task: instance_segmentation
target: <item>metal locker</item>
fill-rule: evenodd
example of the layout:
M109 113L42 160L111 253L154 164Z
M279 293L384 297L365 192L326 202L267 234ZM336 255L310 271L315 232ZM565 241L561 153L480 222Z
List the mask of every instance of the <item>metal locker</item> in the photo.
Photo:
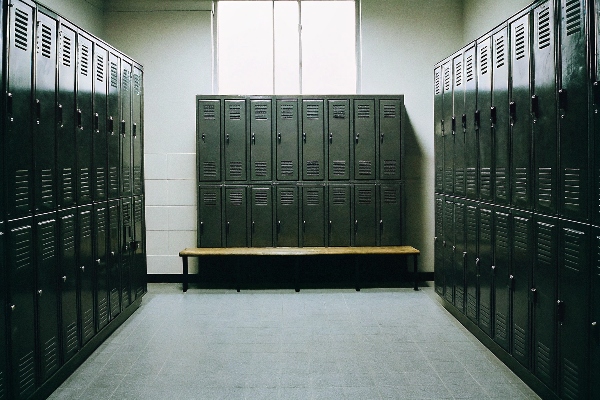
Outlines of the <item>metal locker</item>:
M338 185L332 184L328 186L328 209L327 209L329 221L328 222L328 245L333 247L338 246L344 247L351 246L351 238L352 234L351 221L351 185Z
M445 241L444 236L444 203L445 197L440 194L436 194L435 199L435 225L434 248L434 265L435 291L440 297L444 297L445 279L445 264L444 260L445 256L444 245Z
M465 112L465 64L463 51L453 58L453 114L451 122L452 133L454 137L454 174L453 178L454 182L454 195L463 197L466 195L465 190L465 180L466 176L465 165L465 136L466 130L463 123Z
M590 277L590 239L591 233L589 225L563 220L559 220L559 256L557 313L558 318L559 366L558 392L561 398L570 398L574 399L587 398L590 385L589 375L589 315L590 293L589 289Z
M478 259L479 277L478 281L479 289L479 326L488 336L493 337L493 331L492 327L493 319L493 311L492 307L493 303L493 277L492 273L493 261L493 250L494 246L493 237L493 213L491 208L486 205L481 205L479 211L479 226Z
M592 256L591 291L591 305L590 326L590 357L591 361L590 370L590 377L595 377L600 376L600 227L592 227L592 244L593 248L591 252ZM589 398L598 398L600 395L600 387L597 382L592 382Z
M329 180L346 180L350 179L350 144L351 140L350 121L350 107L349 100L345 99L327 99L328 109L328 126L329 130L328 137L328 170Z
M536 212L552 215L557 213L558 193L558 142L556 102L556 68L555 55L556 43L554 1L548 1L540 4L533 10L532 82L531 113L533 128L534 192L534 208Z
M376 145L375 122L375 108L374 100L366 99L354 99L354 179L361 180L375 179L376 175Z
M277 197L276 210L276 246L283 247L297 247L299 244L299 222L298 224L299 209L298 188L294 186L276 186Z
M144 141L143 110L143 76L142 67L138 64L133 64L133 80L132 103L132 134L133 148L132 152L133 162L133 195L142 195L144 186L143 165L143 145Z
M35 180L34 195L35 211L40 212L53 211L56 207L56 156L55 152L56 80L57 45L57 23L56 18L38 8L36 31L35 84L34 117L35 121L34 128L34 140Z
M216 181L221 180L221 105L220 100L197 99L197 140L198 178L199 182ZM214 150L219 148L219 152Z
M298 104L297 99L277 99L276 104L277 109L276 128L276 138L277 180L286 181L298 181Z
M58 265L58 222L56 213L36 215L34 220L35 226L36 284L37 336L37 340L39 363L39 384L43 383L58 370L60 363L59 312L59 298L57 269Z
M454 303L454 280L455 276L454 269L454 263L456 247L454 243L455 224L454 217L454 198L450 197L445 197L443 216L444 220L443 225L443 240L444 262L444 275L443 279L444 285L444 298L450 303Z
M380 164L379 168L380 174L380 179L385 180L390 179L401 180L402 155L401 130L402 116L402 101L399 99L381 99L379 102L379 131L380 149L379 156Z
M325 179L325 156L324 143L325 139L324 124L324 107L323 100L305 99L302 102L302 156L303 163L302 174L302 180L321 180Z
M78 352L80 347L78 333L77 288L77 270L76 245L77 215L77 208L70 208L58 212L58 248L59 278L61 321L61 359L63 363L68 361Z
M78 281L78 296L81 345L84 345L96 334L94 302L94 271L95 267L93 249L94 245L93 240L93 210L91 205L86 206L79 206L77 209L77 251Z
M6 287L7 280L6 279L5 246L5 223L0 220L0 400L7 400L9 395L8 360L8 352L6 332L7 332L7 312L8 308L7 304Z
M594 51L592 61L592 71L591 75L592 83L592 102L590 111L591 115L590 121L593 125L592 137L594 138L594 147L592 151L592 159L594 159L592 185L594 192L591 194L592 198L592 207L591 211L592 217L592 223L597 226L600 226L600 141L596 138L600 137L600 11L600 2L595 0L593 6L596 11L592 16L592 21L593 31L590 32L590 37L594 44ZM594 388L591 393L596 395L596 397L600 396L600 388Z
M443 69L441 65L437 65L434 70L434 130L435 182L435 192L442 193L444 187L443 183L444 175L444 130L443 95L444 87L442 75Z
M108 259L107 246L109 231L107 202L102 202L94 204L93 211L93 252L95 279L94 303L96 308L96 326L98 331L105 327L109 321L108 280Z
M513 206L528 210L532 209L532 138L532 129L530 115L530 75L530 37L529 20L530 14L526 13L510 24L511 48L510 52L511 62L509 118L511 133L510 138L512 158L510 172L510 202Z
M123 57L121 60L121 77L120 96L121 118L119 131L121 136L120 152L120 197L130 196L132 192L132 129L131 114L132 106L132 61Z
M379 187L379 213L380 217L379 222L380 246L393 246L402 244L402 235L403 231L402 226L404 221L402 221L402 188L401 184L381 184Z
M302 245L306 247L311 246L325 246L326 242L325 225L326 218L325 209L325 188L322 184L318 186L306 186L302 187Z
M465 104L464 113L461 119L461 123L465 138L465 194L467 198L474 199L478 199L478 134L475 123L475 115L477 108L477 80L476 49L474 44L464 51L465 75L464 79L465 83Z
M119 200L110 200L108 204L108 268L109 298L110 320L114 319L121 311L120 289L121 285L120 260L120 204Z
M7 222L8 239L6 248L8 280L9 319L10 325L10 355L12 394L9 398L22 399L30 397L34 391L36 386L35 321L35 287L33 218L29 217Z
M77 38L77 70L76 74L77 80L76 105L76 143L77 149L76 153L77 167L76 179L77 195L77 204L80 205L91 203L92 199L92 190L93 166L92 161L93 139L92 98L93 80L93 44L91 40L80 31L78 31Z
M8 47L10 54L6 62L6 97L5 101L6 113L6 122L4 136L4 144L5 180L4 185L6 196L5 212L8 219L12 219L28 215L33 209L33 196L34 178L32 121L33 97L33 73L35 5L27 1L14 0L8 10Z
M132 276L132 295L137 299L141 298L146 292L146 277L147 273L146 252L145 225L145 217L144 196L135 196L133 199L133 206L134 232L132 244L133 269L131 274Z
M225 247L247 247L248 243L247 236L247 195L245 186L226 186L225 189Z
M222 198L220 186L202 186L199 187L198 203L199 201L198 214L198 247L221 247L222 225Z
M512 235L510 229L512 217L508 208L495 207L494 212L494 243L492 275L493 328L494 335L493 340L508 352L510 349L510 324L511 274L510 265L511 243L510 239Z
M479 295L478 284L479 268L478 249L478 237L479 219L478 204L474 202L469 202L466 207L465 222L466 231L465 266L466 316L472 321L477 324L478 323Z
M108 199L116 199L119 197L120 179L120 144L121 140L120 129L120 67L120 57L111 51L108 56L108 67L109 69L107 79L108 83L107 94L107 107L106 111L107 117L106 125L107 143L107 195Z
M494 33L492 38L493 42L492 75L492 105L490 111L490 119L492 127L494 146L494 152L492 153L494 158L494 200L496 204L508 204L510 199L509 163L510 159L510 138L508 80L509 80L509 56L508 34L507 27L503 26L501 29Z
M134 235L132 201L131 197L121 198L120 209L121 207L120 222L121 231L120 234L120 262L121 284L120 288L121 306L121 310L125 310L132 303L134 299L131 293L131 274L132 262L131 245Z
M93 127L92 131L93 143L93 190L92 197L95 202L107 200L108 164L108 147L107 124L107 93L108 87L107 83L109 70L108 66L109 62L108 51L97 43L94 43L93 58Z
M241 181L246 180L246 105L245 100L224 100L225 111L224 120L224 152L225 180L232 181ZM213 153L216 150L212 149Z
M376 205L377 204L376 185L358 184L354 186L354 246L377 246Z
M250 188L251 194L251 247L273 247L273 206L271 186L253 186Z
M444 89L443 92L443 140L444 156L443 160L444 164L444 193L449 194L453 194L454 190L454 145L455 137L454 133L453 104L453 74L452 59L448 59L442 66L443 80Z
M272 129L272 101L269 99L250 99L250 130L251 134L250 143L251 173L251 180L256 181L267 181L272 179L272 139L271 135Z
M466 250L466 207L465 202L459 199L455 199L454 206L454 244L455 248L453 256L454 266L453 265L454 273L452 281L454 294L453 304L465 315L465 272Z
M479 146L478 152L479 156L479 198L484 201L489 201L493 200L493 164L494 158L492 128L492 100L491 96L492 82L492 48L490 36L485 36L477 42L477 109L475 113L475 125L478 132Z

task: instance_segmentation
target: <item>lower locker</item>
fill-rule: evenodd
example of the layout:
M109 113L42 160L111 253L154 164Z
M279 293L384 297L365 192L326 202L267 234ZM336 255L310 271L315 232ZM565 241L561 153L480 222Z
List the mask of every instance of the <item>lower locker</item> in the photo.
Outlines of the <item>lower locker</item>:
M466 305L466 315L473 322L478 323L479 294L478 281L478 277L479 273L478 268L478 228L479 224L478 219L478 207L476 202L469 202L466 207L465 224L466 231L465 279Z
M61 307L61 358L63 363L68 361L79 351L77 299L77 263L76 252L77 208L73 208L64 210L58 212L58 252L59 274L59 283Z
M325 223L326 219L325 214L325 187L321 185L319 186L306 186L302 187L302 245L306 247L311 246L325 246Z
M7 317L6 313L7 309L6 294L6 268L4 256L5 254L5 226L4 222L0 222L0 400L7 400L9 395L8 380L8 366L7 349L6 345L7 341L6 334L6 327Z
M200 186L198 194L198 247L221 247L222 239L222 191L220 186Z
M225 247L247 247L247 199L246 186L225 186L225 193L224 219L225 229Z
M121 262L120 269L121 276L120 280L121 282L120 290L121 300L121 310L126 309L132 303L133 299L131 295L131 267L132 263L131 246L133 239L133 223L132 204L131 197L121 198L121 218L120 222L121 230L120 238L121 242L120 247L120 258Z
M487 334L491 337L493 337L493 278L493 220L492 209L488 206L481 205L479 211L479 241L478 245L479 263L479 327Z
M145 205L143 196L136 196L134 199L134 242L133 256L134 260L134 280L133 280L136 299L140 298L147 292L146 283L147 268L146 259L146 252L144 206Z
M444 241L443 234L444 221L443 217L444 203L444 196L436 194L435 201L435 225L434 248L434 269L435 289L436 293L442 297L444 296L444 249L443 245Z
M269 186L251 186L251 243L252 247L269 247L273 246L273 209L272 188Z
M94 205L94 252L95 286L95 312L96 324L98 332L108 324L109 318L108 275L107 262L108 264L107 244L109 229L108 222L107 205L106 201Z
M379 188L379 233L380 237L379 244L382 246L402 245L402 186L399 184L395 185L389 184L382 184Z
M299 227L298 220L299 207L298 192L298 188L290 186L277 186L276 190L277 194L276 215L276 245L282 247L297 247L299 244L299 238L298 231Z
M341 246L345 247L351 245L351 187L348 185L330 185L328 188L328 242L329 246Z
M80 341L82 346L86 344L96 333L95 318L94 295L94 273L95 265L93 257L93 209L91 205L86 206L79 206L77 209L77 222L78 226L77 241L78 288L79 319L80 329Z
M492 273L492 292L493 316L493 335L494 341L507 351L510 351L510 302L511 298L510 259L510 240L511 234L509 230L511 217L509 210L504 208L496 208L494 211L494 251Z
M113 319L121 312L121 303L120 290L121 284L120 261L120 204L119 200L112 200L108 202L108 223L109 227L108 250L108 264L109 302L110 313L109 318Z
M590 327L591 331L590 350L590 357L591 361L590 372L590 377L595 377L600 376L600 227L592 227L592 247L591 256L592 254L591 273L591 310ZM590 398L600 398L600 386L597 384L591 386L590 394Z
M456 199L454 208L455 228L455 238L454 242L455 250L453 253L454 259L454 276L453 280L454 300L454 304L464 315L465 311L465 271L466 247L465 210L466 212L465 203Z
M456 247L454 244L454 232L455 228L454 221L454 203L453 198L446 197L444 204L443 249L444 253L444 298L450 303L454 303L454 264Z
M354 246L377 246L376 207L376 185L354 185Z

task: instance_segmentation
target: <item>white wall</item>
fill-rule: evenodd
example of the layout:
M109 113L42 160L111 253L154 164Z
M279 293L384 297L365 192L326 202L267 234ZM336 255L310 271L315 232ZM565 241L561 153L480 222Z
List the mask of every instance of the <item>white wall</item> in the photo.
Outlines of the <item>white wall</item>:
M533 2L529 0L464 0L464 24L463 43L466 44L476 39L515 14Z
M102 0L39 0L40 3L80 27L100 38L104 40L103 7Z

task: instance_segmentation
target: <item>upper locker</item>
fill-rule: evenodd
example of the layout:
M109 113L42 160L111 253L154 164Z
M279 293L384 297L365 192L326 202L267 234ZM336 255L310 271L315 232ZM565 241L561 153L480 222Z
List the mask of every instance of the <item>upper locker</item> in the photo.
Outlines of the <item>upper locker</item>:
M465 72L464 70L465 102L464 113L462 117L462 125L464 133L465 147L465 166L465 196L471 199L478 198L478 143L477 132L475 124L475 115L477 108L477 92L476 49L474 44L464 50L464 56Z
M272 179L272 137L271 137L273 118L272 117L272 99L250 99L250 139L251 181L268 181Z
M443 162L444 166L443 189L444 193L448 194L452 194L454 190L454 137L452 129L453 114L452 77L453 73L452 68L452 60L450 59L445 61L442 67L443 85L443 115L442 119L443 153L444 151Z
M401 140L402 106L402 101L399 99L379 99L379 106L379 178L383 180L400 180L402 176L402 144Z
M477 42L477 110L475 114L475 124L478 131L479 147L479 198L485 201L489 201L493 200L493 180L492 176L493 166L493 139L491 125L491 109L492 105L491 100L492 68L491 62L492 60L492 52L491 36L485 36Z
M120 93L121 119L120 124L121 146L120 178L120 197L130 196L132 191L132 157L131 153L132 141L132 125L131 120L132 98L132 61L123 57L121 60L121 87Z
M375 107L374 100L368 99L354 99L354 179L361 180L373 180L376 176L376 148L375 115Z
M303 162L302 175L302 180L323 180L325 177L325 166L324 141L325 137L324 132L324 104L323 100L310 99L302 100L302 158Z
M435 193L443 193L444 150L443 133L443 94L442 71L442 65L437 65L434 70L434 139L435 171Z
M111 50L109 52L108 66L109 70L108 82L106 111L107 149L107 171L108 175L107 182L107 195L109 199L115 199L119 197L120 179L120 136L119 132L120 126L120 85L121 77L120 57Z
M454 137L454 155L453 159L454 167L454 194L457 196L465 196L465 120L466 116L465 111L465 106L464 55L462 51L453 58L453 114L451 122L452 134Z
M350 142L351 138L350 129L350 102L346 99L331 99L327 101L328 107L328 168L329 180L346 180L350 179Z
M591 110L593 126L594 148L592 156L594 161L593 170L593 188L594 188L592 208L592 223L600 227L600 140L596 139L600 136L600 48L600 11L600 1L596 0L594 1L596 13L593 14L594 22L594 32L590 35L595 47L594 56L592 63L592 77L593 82L592 87L592 106Z
M198 179L201 182L214 181L221 181L221 102L217 99L197 99L197 139ZM219 148L219 152L214 150Z
M134 63L133 68L133 80L132 103L132 132L133 148L132 152L133 162L133 195L142 195L144 191L143 156L144 133L143 118L143 72L142 67L138 64Z
M225 112L224 115L224 154L225 180L232 181L242 181L246 180L246 103L244 99L234 100L230 99L224 101ZM209 151L215 151L214 148Z
M508 204L510 193L509 171L510 149L509 126L509 106L508 87L509 71L508 36L507 27L506 25L493 34L493 51L492 66L493 70L492 75L493 82L492 87L492 103L490 119L493 131L494 151L492 154L494 155L494 201L498 204Z
M298 181L298 103L297 99L278 99L276 105L277 109L276 130L276 148L277 172L276 176L277 180L288 181Z
M93 79L93 44L90 38L80 31L77 33L77 70L76 74L77 78L76 111L76 157L77 167L76 172L77 204L81 205L92 203L92 182L93 166L92 161L93 131L92 101Z
M93 141L93 201L102 201L107 199L107 187L108 177L107 164L108 160L107 123L107 87L109 68L109 56L105 47L98 43L94 43L93 70L93 127L92 131Z

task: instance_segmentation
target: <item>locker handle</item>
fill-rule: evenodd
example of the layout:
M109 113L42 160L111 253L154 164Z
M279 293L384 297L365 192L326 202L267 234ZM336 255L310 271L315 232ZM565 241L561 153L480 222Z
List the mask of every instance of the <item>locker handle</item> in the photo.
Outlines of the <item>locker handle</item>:
M111 135L114 134L114 121L112 116L110 116L108 120L108 130Z
M333 139L333 132L330 132L329 136L329 140L330 144L332 143Z
M515 278L514 275L510 274L509 277L508 287L510 291L514 291L515 282Z
M454 116L452 116L451 126L452 130L452 134L455 135L456 131L456 117Z
M467 116L468 115L464 114L462 116L462 125L463 133L466 133L467 127Z
M480 259L478 258L476 258L475 262L478 267L480 264Z
M441 130L442 136L445 136L445 120L443 119L442 118L440 122L441 126Z
M600 82L596 81L593 84L592 88L593 92L593 102L595 106L596 106L600 105ZM597 109L594 111L597 112Z
M202 236L204 229L204 224L202 220L200 223L200 233Z
M254 132L252 134L252 144L256 144L256 136Z
M65 284L67 280L67 276L63 276L62 279Z
M307 221L303 220L303 227L302 228L303 232L305 232L306 222Z
M36 124L40 125L41 113L41 101L38 99L36 99Z
M230 223L228 220L226 223L226 233L228 236L230 229Z
M303 142L306 143L306 134L304 131L302 135L303 139Z
M497 109L495 106L491 106L493 107L490 107L490 120L491 126L493 129L497 121Z
M566 115L567 107L567 90L565 89L560 89L558 92L558 100L559 104L560 116L562 119Z
M61 128L64 126L63 119L63 108L62 104L58 104L58 108L57 106L58 112L58 124Z
M255 221L252 221L251 226L251 230L254 234L255 230Z
M97 265L101 265L101 259L97 259L96 261Z
M16 307L14 304L10 306L12 312L13 311L14 311Z
M282 133L278 132L277 137L279 143L281 143L281 134Z
M481 116L480 110L476 110L474 114L474 127L476 131L480 129L480 114Z
M516 103L513 101L512 100L509 104L509 111L510 125L513 126L514 126L516 119Z
M9 121L13 123L14 119L12 116L13 112L13 95L12 93L8 93L7 96L7 112L10 116Z
M230 135L228 134L226 134L226 143L229 144L229 139Z
M383 131L380 135L380 140L382 144L384 141L384 133Z
M444 241L446 240L442 241L442 246L445 247L446 247L446 241Z
M281 229L281 222L279 219L277 222L277 233L280 233Z
M82 111L81 109L77 109L77 125L78 129L83 130L82 121Z
M380 230L381 231L383 231L383 221L381 218L379 222Z
M356 220L355 219L354 228L355 234L358 230L358 220Z
M329 220L328 225L328 232L331 233L332 229L332 222L333 221Z
M437 236L434 236L434 242L437 242L438 238Z
M115 252L114 251L110 251L112 252L110 253L112 257L115 257Z
M201 138L202 142L205 143L206 141L206 137L205 133L202 133Z
M85 270L85 266L81 266L80 268L83 273Z
M538 118L539 118L539 97L536 95L532 95L531 98L531 113L533 120L534 123L536 123Z
M560 300L557 300L557 306L558 322L562 324L563 321L564 323L565 311L565 305L564 301Z
M591 324L592 328L592 335L595 337L595 341L600 344L600 330L597 322L595 321L594 320Z
M357 133L355 139L356 144L358 144L359 140L359 133Z
M133 137L136 138L137 136L137 123L134 123L133 126Z
M39 296L41 296L43 292L42 289L39 289L37 292Z
M121 122L121 134L124 138L126 135L126 122L127 121L123 120Z
M537 290L536 288L532 288L530 289L531 293L531 302L535 304L537 301Z

